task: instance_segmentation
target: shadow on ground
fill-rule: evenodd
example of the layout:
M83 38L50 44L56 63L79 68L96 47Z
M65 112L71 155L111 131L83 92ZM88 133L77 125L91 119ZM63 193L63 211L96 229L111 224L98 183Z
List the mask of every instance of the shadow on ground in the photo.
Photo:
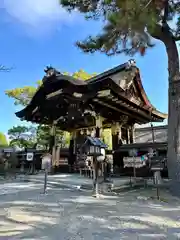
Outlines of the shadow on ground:
M10 194L5 196L1 196L0 203L0 239L44 239L84 239L89 240L93 239L97 240L104 239L131 239L136 240L147 239L178 239L180 236L180 223L179 219L180 213L180 201L166 203L153 200L144 201L136 199L139 194L144 195L146 190L139 190L124 192L118 195L108 196L98 199L91 197L89 192L84 192L73 189L56 188L52 185L49 190L47 195L40 194L40 189L27 192L19 192L16 194Z

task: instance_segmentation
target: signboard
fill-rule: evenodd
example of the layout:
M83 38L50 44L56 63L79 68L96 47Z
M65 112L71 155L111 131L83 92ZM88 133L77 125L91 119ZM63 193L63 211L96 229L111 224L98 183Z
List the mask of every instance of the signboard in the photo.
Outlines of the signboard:
M135 157L137 158L131 157L125 157L123 158L124 166L125 167L131 167L140 168L146 165L145 161L142 161L141 157Z
M165 167L165 163L166 159L163 157L153 157L151 160L151 170L154 171L159 171L164 169Z
M30 152L32 153L28 152L30 153L27 153L26 158L27 161L33 161L34 153Z
M12 148L5 148L3 149L4 153L11 153L15 150Z
M49 154L45 154L42 158L42 163L41 167L44 171L46 169L50 170L51 168L52 163L51 159L51 155Z

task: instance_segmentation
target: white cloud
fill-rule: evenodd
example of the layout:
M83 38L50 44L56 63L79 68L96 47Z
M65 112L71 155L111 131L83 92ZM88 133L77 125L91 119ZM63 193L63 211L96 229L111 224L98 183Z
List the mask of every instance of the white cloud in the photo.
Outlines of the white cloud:
M71 15L64 10L60 5L58 0L1 0L0 7L4 9L8 14L11 18L24 25L25 27L34 31L43 31L41 32L48 30L61 27L64 24L68 24L74 22L74 18L78 15L76 13Z

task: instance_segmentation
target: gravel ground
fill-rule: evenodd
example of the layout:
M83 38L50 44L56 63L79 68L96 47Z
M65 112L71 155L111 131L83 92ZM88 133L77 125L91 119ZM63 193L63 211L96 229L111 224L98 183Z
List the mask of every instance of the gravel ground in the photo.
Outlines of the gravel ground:
M180 239L180 199L172 198L165 190L161 191L161 197L167 201L161 202L157 200L148 199L149 196L155 196L154 190L150 189L133 190L107 196L104 196L100 199L94 199L89 191L81 191L77 189L57 186L49 183L48 191L46 195L41 194L44 185L31 182L25 183L18 183L0 185L0 239L12 239L16 240L23 239L27 240L36 239L41 239L45 240L49 239L56 240L67 239L78 240L82 239L89 240L123 239L127 240L162 239Z

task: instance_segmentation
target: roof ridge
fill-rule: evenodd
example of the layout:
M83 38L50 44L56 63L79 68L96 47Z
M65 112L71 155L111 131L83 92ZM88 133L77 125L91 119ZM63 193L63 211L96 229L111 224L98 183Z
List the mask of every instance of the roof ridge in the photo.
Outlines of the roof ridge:
M134 64L136 64L135 60L131 59L130 60L126 62L115 67L108 70L93 77L85 81L88 82L89 82L100 79L104 77L107 77L112 74L126 69L128 70L129 69L132 67L136 67L136 65Z

